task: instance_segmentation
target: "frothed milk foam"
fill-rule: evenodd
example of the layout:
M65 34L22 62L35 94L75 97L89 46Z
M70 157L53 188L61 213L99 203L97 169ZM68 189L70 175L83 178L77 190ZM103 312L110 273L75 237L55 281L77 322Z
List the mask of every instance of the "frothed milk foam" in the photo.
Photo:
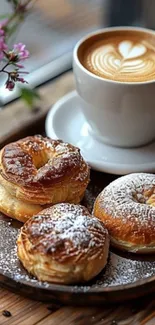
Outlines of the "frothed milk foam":
M101 34L95 35L88 39L80 46L78 54L81 64L88 70L94 74L106 79L108 79L123 82L139 82L150 81L155 80L155 34L141 31L129 30L118 30L116 31L111 31Z

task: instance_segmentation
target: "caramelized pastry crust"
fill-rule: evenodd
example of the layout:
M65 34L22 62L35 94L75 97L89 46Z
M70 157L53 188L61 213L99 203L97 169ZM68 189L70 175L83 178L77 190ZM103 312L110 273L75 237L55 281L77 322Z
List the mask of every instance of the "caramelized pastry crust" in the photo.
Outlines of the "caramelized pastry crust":
M40 206L40 211L48 205L49 205L61 202L79 203L83 196L89 181L89 168L88 166L82 157L79 149L71 145L60 140L52 140L38 135L28 137L7 145L0 151L0 184L8 194L20 201L19 203L34 205ZM16 217L10 206L8 209L10 217ZM31 216L28 211L24 206L25 212L25 216ZM0 203L0 211L2 211L2 207ZM23 212L23 220L24 218L24 210Z
M124 250L137 253L155 253L155 174L138 173L121 177L111 183L100 193L95 202L94 207L94 215L103 221L109 232L112 244L117 247Z
M108 233L101 221L91 216L85 207L78 205L63 203L51 207L42 211L27 221L21 229L17 242L18 252L18 257L26 269L32 274L36 276L39 280L67 284L88 281L94 277L103 269L106 264L109 250L109 238Z

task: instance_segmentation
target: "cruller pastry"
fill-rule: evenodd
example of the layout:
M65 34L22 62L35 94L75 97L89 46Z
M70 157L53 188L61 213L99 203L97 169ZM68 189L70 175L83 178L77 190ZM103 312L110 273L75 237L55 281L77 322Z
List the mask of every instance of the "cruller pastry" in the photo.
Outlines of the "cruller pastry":
M136 173L135 174L131 174L119 178L110 184L100 193L95 202L93 212L96 217L103 221L109 232L112 244L117 247L124 250L137 253L155 253L155 175L143 173Z
M0 211L15 219L25 222L28 218L37 213L49 205L64 202L79 203L83 196L89 181L89 167L82 157L79 149L71 145L60 140L53 140L38 135L34 136L30 136L13 143L7 145L0 151L0 190L1 194L0 203Z
M17 242L17 253L20 260L26 269L40 280L45 281L68 284L88 281L94 277L106 266L109 249L109 239L108 232L101 221L96 218L91 216L86 208L80 205L61 203L41 211L40 213L34 216L25 223L21 229Z

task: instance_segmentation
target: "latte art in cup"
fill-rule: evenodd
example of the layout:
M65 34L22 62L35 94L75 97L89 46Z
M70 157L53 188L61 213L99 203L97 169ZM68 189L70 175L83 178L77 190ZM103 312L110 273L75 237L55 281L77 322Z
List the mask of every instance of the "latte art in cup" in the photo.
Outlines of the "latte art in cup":
M74 49L73 56L73 68L77 91L80 98L80 106L84 115L86 122L89 127L88 132L90 136L90 144L92 140L96 142L105 143L109 145L129 148L136 147L147 144L155 139L155 37L155 31L143 28L135 27L110 27L91 33L78 42ZM101 154L104 161L104 145ZM97 161L98 166L103 162Z
M96 35L84 42L79 50L79 57L82 65L93 74L97 75L102 78L123 82L138 82L151 81L155 80L155 37L151 33L147 33L139 31L129 31L117 31L109 32L102 34Z

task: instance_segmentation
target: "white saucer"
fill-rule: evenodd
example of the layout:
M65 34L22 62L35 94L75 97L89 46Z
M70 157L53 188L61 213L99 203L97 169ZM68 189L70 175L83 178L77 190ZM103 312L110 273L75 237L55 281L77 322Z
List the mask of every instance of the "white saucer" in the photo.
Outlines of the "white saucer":
M47 136L48 136L54 139L61 139L79 147L83 156L92 168L100 171L114 174L121 175L133 172L155 172L155 142L139 148L129 149L115 147L104 144L92 137L89 133L89 127L81 110L81 106L79 97L76 91L73 91L62 98L52 107L47 116L45 128Z

